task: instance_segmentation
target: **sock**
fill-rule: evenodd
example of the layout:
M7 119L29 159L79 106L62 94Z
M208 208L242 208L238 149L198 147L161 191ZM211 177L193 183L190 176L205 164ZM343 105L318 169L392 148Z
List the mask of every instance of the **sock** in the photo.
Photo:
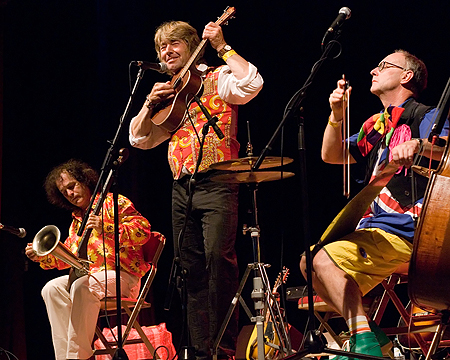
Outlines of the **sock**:
M371 330L367 319L365 315L361 315L359 316L353 317L349 319L346 321L349 328L350 334L351 335L353 335L357 333L370 332Z

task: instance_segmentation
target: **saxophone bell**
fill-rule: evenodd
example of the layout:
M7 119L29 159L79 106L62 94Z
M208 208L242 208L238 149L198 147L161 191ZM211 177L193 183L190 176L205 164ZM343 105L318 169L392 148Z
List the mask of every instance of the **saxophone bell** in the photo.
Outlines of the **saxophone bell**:
M60 242L60 231L55 225L47 225L40 230L35 236L32 243L33 252L38 256L44 256L50 254L73 267L82 273L87 275L88 271L85 261L81 260L74 254L70 250L66 245Z

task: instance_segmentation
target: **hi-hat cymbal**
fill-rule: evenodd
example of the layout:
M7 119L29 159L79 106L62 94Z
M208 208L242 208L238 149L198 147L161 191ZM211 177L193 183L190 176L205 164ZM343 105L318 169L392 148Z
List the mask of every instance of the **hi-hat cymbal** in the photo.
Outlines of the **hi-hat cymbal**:
M288 178L294 176L294 173L290 172L270 171L257 171L255 172L239 172L216 175L210 178L212 181L226 183L257 183L269 181L279 180L284 178Z
M259 158L252 156L250 157L241 158L215 163L209 166L211 167L209 168L221 170L236 171L243 171L247 170L250 171L257 160ZM259 169L263 169L268 168L275 167L291 163L293 160L293 158L268 156L263 161L259 167Z

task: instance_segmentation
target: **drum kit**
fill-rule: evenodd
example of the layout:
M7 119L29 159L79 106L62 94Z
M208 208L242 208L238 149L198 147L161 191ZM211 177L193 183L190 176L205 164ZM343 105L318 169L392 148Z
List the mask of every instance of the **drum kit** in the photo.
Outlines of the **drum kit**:
M254 262L248 265L239 285L236 295L231 304L223 324L213 345L213 359L217 359L217 349L233 312L238 302L243 302L241 295L242 290L252 271L254 272L252 298L255 306L256 316L251 318L255 325L252 340L245 351L247 360L265 360L275 349L275 355L271 358L279 358L291 354L292 349L287 331L288 327L283 320L283 316L278 302L274 301L273 294L269 291L270 287L266 269L269 265L261 263L261 258L259 242L260 230L257 217L256 190L259 183L284 179L294 176L293 172L277 171L267 171L263 170L278 167L292 163L294 159L281 157L265 157L257 170L252 169L259 158L249 153L247 157L229 160L213 164L209 168L218 170L218 174L211 177L212 181L223 183L238 184L246 184L253 193L252 205L253 223L250 227L244 226L244 234L249 232L252 237ZM272 338L278 340L278 344L270 343Z
M232 171L228 173L216 175L211 178L213 181L227 183L257 183L284 179L294 176L294 173L290 172L274 171L252 171L253 166L259 157L249 156L242 158L234 159L213 164L210 167L211 169L227 171ZM293 159L289 158L275 157L266 157L261 164L259 168L264 169L282 166L293 162Z

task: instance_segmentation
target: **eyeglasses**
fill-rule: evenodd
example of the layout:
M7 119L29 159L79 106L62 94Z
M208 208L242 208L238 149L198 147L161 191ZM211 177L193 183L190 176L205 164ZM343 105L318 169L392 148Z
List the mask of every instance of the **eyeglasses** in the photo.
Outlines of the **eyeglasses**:
M381 61L377 66L377 67L380 72L387 68L391 68L394 67L398 68L404 71L407 71L407 69L395 64L385 61Z

